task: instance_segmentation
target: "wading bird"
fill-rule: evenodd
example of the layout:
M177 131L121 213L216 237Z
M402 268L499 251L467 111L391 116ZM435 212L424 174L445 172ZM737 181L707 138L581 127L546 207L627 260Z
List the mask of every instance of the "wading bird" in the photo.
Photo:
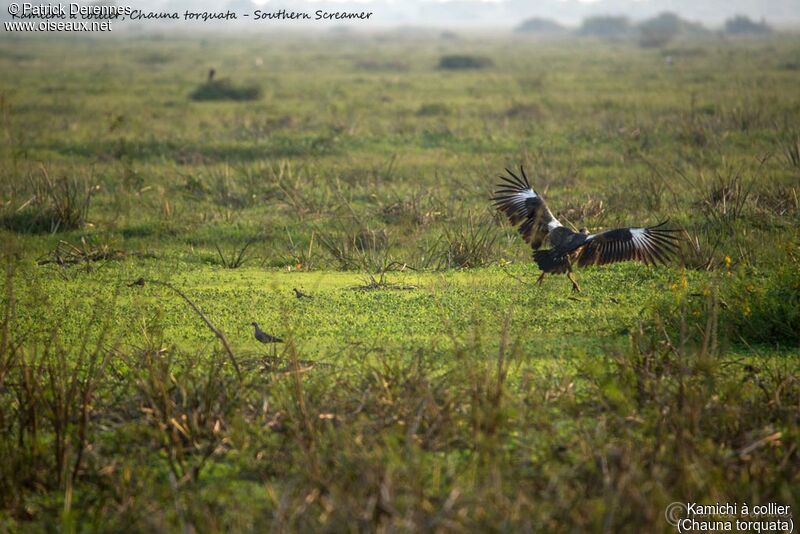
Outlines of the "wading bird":
M254 335L256 339L260 342L265 344L274 343L282 343L283 340L275 336L269 334L261 330L259 326L256 322L251 322L252 326L254 326L255 330Z
M537 281L540 286L546 273L559 274L566 273L572 283L573 291L581 291L572 274L572 266L575 261L578 266L601 265L622 261L637 260L647 264L666 263L670 256L677 251L679 238L677 234L680 230L665 228L666 221L651 227L614 229L591 235L586 229L575 232L563 226L552 214L542 197L533 190L522 167L520 167L521 177L506 169L509 176L499 176L504 181L498 185L492 200L496 208L507 216L512 225L519 225L518 230L525 240L534 249L534 260L542 271ZM552 247L547 250L539 250L546 237Z

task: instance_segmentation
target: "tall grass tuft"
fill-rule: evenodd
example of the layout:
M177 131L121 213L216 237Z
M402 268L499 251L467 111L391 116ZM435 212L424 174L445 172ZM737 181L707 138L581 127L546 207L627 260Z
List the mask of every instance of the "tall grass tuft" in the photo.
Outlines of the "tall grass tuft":
M432 249L426 255L428 259L428 266L436 269L467 268L481 267L491 264L496 258L496 243L498 235L491 218L487 216L480 217L469 214L464 218L451 222L445 226L442 234L434 244Z
M93 194L99 190L99 186L92 185L88 179L65 175L58 178L52 178L45 167L41 165L40 172L29 177L30 198L12 212L7 212L0 220L0 224L14 231L26 233L48 232L52 233L81 228L86 221Z
M753 189L755 181L744 177L742 169L734 169L730 168L716 173L713 179L707 182L705 189L698 203L701 210L707 221L712 224L721 226L730 230L733 224L742 218L746 211Z
M389 237L385 229L372 229L358 220L354 220L350 223L340 223L337 231L325 231L320 229L316 233L320 246L329 253L341 269L346 270L361 269L376 270L372 268L384 263L391 245Z
M225 255L219 245L215 243L215 247L222 266L227 269L236 269L243 266L249 259L248 252L249 248L259 239L256 237L251 237L243 244L238 246L234 246L229 256Z
M797 134L785 142L784 147L784 156L788 167L795 168L800 168L800 135Z

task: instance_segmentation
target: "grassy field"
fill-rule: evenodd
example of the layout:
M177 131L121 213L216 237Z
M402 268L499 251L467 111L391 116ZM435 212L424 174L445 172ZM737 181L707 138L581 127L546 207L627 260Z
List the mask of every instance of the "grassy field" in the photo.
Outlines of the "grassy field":
M0 332L0 531L636 531L671 532L663 513L669 502L797 503L800 499L800 85L800 37L789 35L733 41L714 37L645 50L627 42L397 32L374 35L317 34L264 37L132 35L101 39L0 36L0 114L0 258L3 267ZM621 264L578 271L579 295L564 276L549 276L539 288L529 249L487 201L499 173L521 165L564 224L596 230L668 220L686 233L680 255L667 267ZM252 320L287 342L266 348L253 338ZM443 69L442 56L473 55L478 69ZM293 287L312 297L296 299Z

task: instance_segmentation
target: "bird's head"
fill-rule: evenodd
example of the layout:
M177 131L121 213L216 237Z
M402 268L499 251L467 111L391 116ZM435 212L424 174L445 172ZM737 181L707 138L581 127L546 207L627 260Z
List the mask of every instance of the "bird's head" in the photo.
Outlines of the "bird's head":
M579 230L579 234L580 233L584 235L588 235L589 233L588 229L584 227Z
M253 322L250 324L256 328L258 328L258 324L255 322Z

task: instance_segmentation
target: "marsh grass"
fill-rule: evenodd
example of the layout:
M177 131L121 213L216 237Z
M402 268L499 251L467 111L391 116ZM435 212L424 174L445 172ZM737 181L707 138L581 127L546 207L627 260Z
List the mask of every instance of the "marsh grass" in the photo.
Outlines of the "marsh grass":
M706 229L702 229L697 233L683 235L684 239L680 250L681 254L681 262L684 267L691 269L710 271L715 269L722 265L724 261L720 256L719 249L722 242L722 236Z
M330 191L326 188L321 190L309 185L309 178L307 174L308 170L298 168L288 161L281 161L268 167L268 172L271 179L283 196L283 200L296 216L314 215L320 212L329 202L329 196ZM325 195L320 198L320 194Z
M51 179L50 173L45 166L40 166L38 171L28 175L28 186L27 191L31 196L13 211L7 210L2 216L2 226L14 231L23 233L56 232L81 228L86 221L92 197L97 191L97 186L91 183L91 179L66 175Z
M385 199L381 198L376 199L378 215L388 224L417 227L424 227L430 225L443 218L446 211L446 203L420 189L411 192L404 197L396 193Z
M751 205L751 199L756 179L744 177L742 169L727 168L716 172L713 178L706 181L705 190L702 194L702 198L698 201L698 205L706 218L709 224L725 227L730 230L734 224L742 219Z
M376 35L312 40L300 35L226 41L217 46L186 38L110 40L100 69L94 43L80 40L16 40L0 66L16 76L0 78L0 243L4 279L0 307L0 531L597 531L666 530L664 507L671 501L797 503L798 455L798 188L791 127L798 120L794 36L747 41L688 39L654 53L627 42L419 37ZM658 269L629 263L578 271L584 293L574 298L562 276L538 286L529 248L487 202L500 170L521 164L564 224L596 230L663 221L686 230L683 258ZM199 64L230 68L231 80L253 80L271 96L247 102L187 100ZM492 68L443 71L436 64L443 54L491 58ZM256 318L287 341L273 351L255 342L249 322ZM314 299L296 299L290 288L307 289ZM39 259L79 268L36 264Z
M289 260L289 266L298 269L313 270L317 264L317 258L315 255L315 232L312 232L309 238L307 248L304 243L295 241L288 229L286 229L285 249Z
M777 185L758 192L754 200L757 210L779 217L788 216L792 216L800 211L800 187Z
M680 332L682 336L697 334L700 330L687 333L685 324L677 322L690 317L696 321L713 320L715 335L730 342L740 342L748 346L768 342L778 346L795 347L800 346L800 315L797 311L797 306L800 301L800 264L795 256L784 256L785 262L781 268L766 274L751 266L736 269L729 258L724 259L716 268L715 277L719 279L728 279L726 285L710 284L699 293L690 294L688 299L679 298L676 302L664 302L659 314L673 332Z
M223 455L226 448L224 440L225 432L236 410L241 409L239 384L235 377L226 375L221 368L224 362L223 358L211 358L207 366L191 365L188 359L176 362L173 354L168 350L153 347L129 354L122 354L121 358L129 367L146 427L152 429L155 448L163 452L176 486L180 487L198 481L204 468L213 457Z
M88 329L81 338L74 340L62 339L58 326L45 327L43 341L31 341L26 331L18 328L17 310L11 282L14 276L13 266L7 269L0 360L0 386L2 390L4 407L12 407L10 413L4 408L0 420L4 432L11 433L3 440L2 449L7 461L3 462L4 507L16 507L22 503L13 488L30 487L60 492L63 496L63 513L68 515L71 509L74 484L85 467L86 455L93 442L95 409L103 401L98 397L104 393L104 376L116 341L106 339L107 328L100 328L100 335L94 336ZM96 324L102 321L97 314L89 323Z
M353 217L350 221L340 222L336 225L338 229L334 231L319 228L316 234L320 244L338 264L340 269L346 270L357 269L380 270L379 265L387 263L390 254L391 244L389 236L385 229L372 229L357 217Z
M243 244L233 248L229 256L225 255L219 245L215 243L215 247L222 266L228 269L236 269L243 266L250 258L248 256L248 251L253 244L258 241L258 237L251 237Z
M800 168L800 135L795 134L786 141L784 145L784 155L787 165L794 168Z
M433 246L427 253L428 261L426 266L439 270L455 268L468 268L483 267L495 261L498 233L492 219L487 216L479 216L468 213L465 217L452 221L444 228L443 232Z
M187 529L207 528L212 517L214 530L238 530L254 524L280 530L317 530L325 528L478 530L492 524L518 531L544 524L578 529L623 528L633 522L658 525L666 504L680 494L701 501L718 495L716 487L725 487L725 499L791 499L790 483L796 475L799 381L785 359L763 359L755 365L725 356L731 318L714 289L698 302L700 316L690 304L677 302L680 311L637 324L625 342L564 366L539 365L524 358L520 341L510 334L508 314L489 339L477 332L455 337L449 350L418 346L401 357L365 346L351 346L342 366L317 366L289 339L282 366L243 365L239 379L215 352L188 353L177 349L154 328L143 335L144 346L122 348L100 336L63 344L58 324L44 328L51 338L41 348L18 328L8 271L0 337L0 395L3 400L0 441L4 455L3 502L7 520L89 528L126 522L127 528ZM47 502L34 497L44 489L60 496ZM598 505L576 515L573 508L591 500ZM218 494L223 473L229 498ZM165 497L172 506L156 505Z

